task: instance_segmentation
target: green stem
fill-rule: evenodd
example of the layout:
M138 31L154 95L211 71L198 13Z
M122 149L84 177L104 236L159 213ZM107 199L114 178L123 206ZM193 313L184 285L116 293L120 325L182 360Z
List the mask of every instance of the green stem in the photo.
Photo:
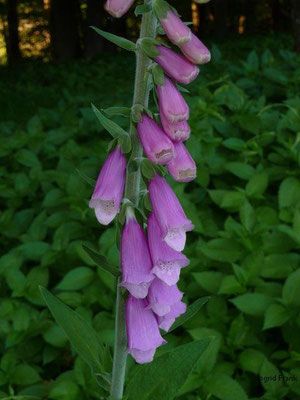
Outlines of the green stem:
M125 304L121 289L118 280L117 285L116 313L115 328L115 341L111 389L110 396L110 400L122 400L125 376L127 354L126 333L125 308ZM151 61L139 48L136 57L136 70L133 105L142 105L148 108L149 94L149 74L147 71ZM125 193L125 197L131 201L137 206L139 202L141 175L140 168L136 171L132 171L128 168L127 173ZM140 37L155 37L156 27L156 19L151 11L150 12L143 15L141 28ZM130 162L137 158L142 157L143 151L142 147L139 141L135 125L132 121L130 131L132 142L132 152ZM149 4L153 0L145 0L145 4Z

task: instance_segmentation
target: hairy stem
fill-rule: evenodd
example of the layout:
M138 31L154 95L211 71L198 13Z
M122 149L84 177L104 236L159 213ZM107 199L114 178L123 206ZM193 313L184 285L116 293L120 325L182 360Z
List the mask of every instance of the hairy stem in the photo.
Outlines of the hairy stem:
M117 286L116 315L115 328L115 341L111 389L110 396L110 400L122 400L125 376L127 353L126 336L125 305L118 279ZM134 92L133 105L142 105L148 108L149 94L149 74L147 71L151 61L139 48L136 57L136 71ZM131 201L137 206L139 202L141 175L140 169L134 170L130 169L130 164L135 164L129 162L129 166L127 173L125 193L125 197ZM154 37L156 29L156 20L152 12L143 15L141 28L140 37ZM142 156L143 152L136 130L135 125L131 123L130 131L132 142L132 152L130 162ZM145 0L145 4L151 3L151 0Z

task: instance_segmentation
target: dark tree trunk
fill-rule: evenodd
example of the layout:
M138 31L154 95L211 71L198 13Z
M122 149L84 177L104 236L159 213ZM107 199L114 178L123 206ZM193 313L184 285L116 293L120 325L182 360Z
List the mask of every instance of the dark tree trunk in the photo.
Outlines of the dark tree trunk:
M6 5L7 23L4 30L8 63L13 64L17 63L21 58L19 43L18 23L17 0L6 0Z
M102 52L104 45L103 43L104 39L90 28L91 25L97 27L102 28L103 24L104 9L101 1L97 0L87 0L87 9L86 24L85 47L85 58L91 59Z
M228 13L228 1L226 0L214 0L212 3L214 14L214 27L216 35L220 38L224 38L227 35L228 31L227 19Z
M80 55L79 19L79 5L77 0L51 0L50 17L50 23L51 43L53 58L57 60L75 58Z
M299 0L291 0L291 17L295 43L295 51L300 54L300 4Z

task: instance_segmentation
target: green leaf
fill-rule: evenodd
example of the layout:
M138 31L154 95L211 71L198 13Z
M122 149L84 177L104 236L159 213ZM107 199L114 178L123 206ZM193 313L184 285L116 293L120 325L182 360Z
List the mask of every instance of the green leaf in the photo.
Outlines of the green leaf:
M13 373L11 380L11 383L19 385L30 385L35 383L41 380L41 379L38 373L35 369L30 366L26 364L20 364L15 367Z
M279 190L278 198L279 202L279 206L280 208L289 207L294 205L300 201L300 181L293 177L287 177L281 184Z
M128 137L128 133L124 130L118 125L114 122L107 118L102 114L100 110L98 110L92 103L92 108L96 116L104 128L110 133L113 138L119 138L124 135Z
M119 47L129 51L136 51L136 44L129 40L110 33L104 31L100 29L93 26L90 27L97 33L106 39L115 44Z
M185 344L173 349L157 358L150 364L136 367L135 372L128 384L126 393L128 400L170 400L174 399L176 395L186 380L204 351L210 343L210 338Z
M247 164L246 164L239 162L229 162L225 164L225 168L233 174L242 179L249 180L253 175L255 171L253 167Z
M258 374L264 361L265 357L263 353L257 350L249 348L245 350L240 354L239 359L240 364L244 371L253 372L251 373Z
M81 171L78 169L76 169L76 171L80 177L90 185L93 187L95 186L96 182L95 180L89 177Z
M261 293L246 293L235 298L230 301L241 311L246 314L259 317L263 316L268 306L272 303L273 299L266 295Z
M88 363L94 372L102 372L101 362L104 349L96 333L87 321L80 315L71 309L59 300L43 287L40 287L42 295L54 318L64 331L76 351L83 360Z
M281 326L286 323L289 319L290 317L287 310L281 305L279 304L271 304L266 310L264 322L263 329L268 329L276 327Z
M80 395L80 390L77 384L69 380L63 380L61 381L56 383L48 395L49 399L58 400L77 400L79 395Z
M115 107L110 107L102 111L106 113L106 114L110 116L119 115L125 117L130 117L131 112L131 108L129 107L113 106Z
M235 138L228 138L222 142L222 145L231 150L233 150L239 152L245 149L246 145L245 141L241 140L243 139Z
M240 218L243 225L248 232L250 232L253 230L255 223L255 213L253 208L251 204L247 201L246 200L240 209Z
M204 297L198 299L188 307L186 312L182 315L176 319L176 320L171 327L168 332L169 333L173 331L193 317L205 304L209 301L210 297Z
M212 373L206 382L206 390L214 396L221 400L247 400L248 398L244 390L240 384L235 380L229 376L223 373Z
M264 171L265 172L258 173L252 176L246 186L246 194L251 197L261 196L265 191L267 189L268 183L268 174Z
M244 202L246 196L242 193L237 191L217 190L209 190L209 194L213 202L215 203L220 207L226 210L231 211L238 211Z
M78 267L68 272L58 284L55 289L64 290L72 290L74 291L79 290L87 286L92 282L94 275L93 271L89 268L85 267Z
M27 167L37 167L41 166L40 162L36 154L31 151L27 149L22 149L17 153L16 158L19 163Z
M119 277L121 273L119 269L117 267L113 266L110 265L107 260L104 256L92 250L88 247L84 245L82 245L83 250L84 250L97 265L100 268L108 272L115 277Z
M235 262L241 257L242 253L242 248L240 244L232 239L214 239L206 243L201 243L200 250L209 258L221 262Z
M300 269L299 269L295 271L287 278L283 287L282 294L283 299L287 304L296 306L300 306L300 295L299 297L300 289Z
M135 12L134 12L136 16L142 15L151 11L152 9L151 5L147 4L143 4L145 5L140 5L135 8Z
M154 80L155 85L160 86L164 85L165 78L164 76L164 72L162 68L158 65L155 65L152 70L153 78L153 82Z
M201 288L210 293L214 294L218 293L219 289L220 286L224 275L222 273L214 271L205 271L197 273L193 273L193 275L198 283L201 287Z
M132 147L131 138L129 135L122 135L118 140L118 146L120 146L123 154L127 154L131 151Z
M146 179L150 179L154 178L155 174L155 171L153 163L149 160L148 159L144 159L142 162L141 167L141 171L144 177L148 178Z

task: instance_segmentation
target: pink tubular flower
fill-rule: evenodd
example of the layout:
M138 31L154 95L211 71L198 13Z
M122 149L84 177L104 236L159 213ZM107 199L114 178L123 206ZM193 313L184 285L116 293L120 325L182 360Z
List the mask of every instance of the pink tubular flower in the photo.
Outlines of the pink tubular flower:
M174 123L189 119L189 108L184 98L173 82L165 76L164 80L164 84L160 86L157 86L157 91L158 95L160 112L164 114L164 115L170 123Z
M148 218L148 226L147 230L148 234L148 241L151 257L154 265L152 271L156 276L170 286L174 285L178 282L181 268L186 266L189 264L189 260L181 253L174 250L170 247L163 241L161 233L160 228L153 213L151 213Z
M113 17L118 18L122 17L127 12L134 2L136 0L107 0L104 7L107 12L113 16Z
M142 229L136 220L132 211L128 207L127 212L127 218L125 226L123 229L121 243L121 261L123 278L121 284L123 286L136 298L145 298L148 293L148 289L152 280L154 279L154 275L151 273L152 265L147 240Z
M170 49L163 46L157 46L157 50L161 53L153 59L164 69L164 70L170 77L183 84L187 84L193 81L197 77L199 72L199 68L188 60L188 59Z
M175 319L186 312L186 304L181 301L177 303L176 303L171 306L171 311L167 314L162 317L158 317L159 328L164 330L164 331L168 332L168 331L175 321Z
M160 18L160 23L170 41L176 45L180 45L190 40L192 32L181 20L173 11L169 10L167 13L165 18Z
M197 170L195 162L186 148L183 143L179 142L174 143L175 155L173 159L166 165L169 173L176 181L183 182L188 182L195 179Z
M114 151L110 153L103 166L98 177L94 192L88 206L95 209L96 216L99 222L104 225L108 225L114 218L119 211L125 184L126 164L126 160L119 147L117 147Z
M140 364L152 362L156 349L160 346L167 342L161 337L159 330L157 321L155 316L151 310L147 308L148 304L146 300L142 299L137 299L130 295L127 300L126 305L127 344L128 352Z
M150 161L157 164L165 164L170 161L173 157L174 153L174 147L172 142L159 126L158 126L156 122L146 115L144 114L141 121L137 125L138 134L144 150L146 154Z
M149 305L148 307L151 308L154 313L161 317L167 314L171 311L171 306L179 302L182 298L183 294L176 285L169 286L161 280L156 278L152 283L149 289L148 297Z
M193 230L193 224L186 216L176 196L171 188L164 178L157 175L152 180L151 178L149 185L149 194L153 210L157 221L160 227L164 241L172 248L177 251L181 251L184 249L186 238L186 232Z
M185 43L181 46L181 49L184 54L192 63L199 64L204 64L209 62L211 58L211 56L210 52L204 44L200 41L196 35L192 34L192 36L191 40Z
M161 111L160 116L160 118L164 131L172 141L186 141L190 136L191 130L189 125L186 120L174 123L169 122L165 116Z

